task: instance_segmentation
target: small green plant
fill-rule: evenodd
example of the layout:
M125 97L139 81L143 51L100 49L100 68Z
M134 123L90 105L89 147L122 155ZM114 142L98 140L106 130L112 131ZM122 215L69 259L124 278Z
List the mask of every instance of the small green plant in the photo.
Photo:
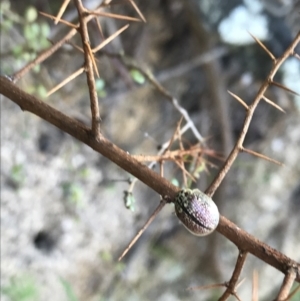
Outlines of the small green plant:
M78 299L75 294L74 290L71 284L67 281L61 277L59 278L62 285L66 294L67 298L68 301L78 301Z
M4 32L9 36L16 23L19 24L23 28L23 32L19 34L23 36L22 43L18 42L9 52L13 55L15 62L13 68L19 69L32 60L45 48L49 47L50 43L47 38L50 32L50 27L47 22L43 21L41 22L37 20L38 16L37 10L32 6L27 7L22 18L11 9L9 1L4 1L1 4L1 26ZM46 89L41 84L37 86L29 86L27 92L35 94L39 97L44 98L46 97ZM11 64L3 64L2 68L5 73L9 74L13 73ZM36 65L32 70L36 73L40 73L40 65Z
M132 78L136 83L141 84L141 85L145 83L145 78L143 74L138 70L136 69L132 69L131 71L130 69L130 74Z
M35 282L31 277L25 276L18 276L20 277L12 278L10 284L6 286L2 289L2 293L8 297L11 301L31 301L38 300L38 290L36 286Z
M63 190L63 194L66 199L71 203L79 207L81 207L83 204L83 199L84 193L83 188L79 185L75 183L68 182L64 182L61 186Z
M11 167L10 175L11 179L16 186L19 187L22 185L25 179L25 177L24 166L21 164L16 164Z

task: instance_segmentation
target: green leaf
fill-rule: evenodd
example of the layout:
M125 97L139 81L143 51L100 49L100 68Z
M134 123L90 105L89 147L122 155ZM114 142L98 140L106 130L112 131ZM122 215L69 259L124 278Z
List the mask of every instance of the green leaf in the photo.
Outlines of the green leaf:
M132 69L130 72L130 74L134 81L139 84L144 84L145 82L145 78L141 72L136 69Z
M5 31L5 32L10 30L13 26L13 24L12 20L4 19L3 18L1 23L3 31Z
M40 29L41 35L45 38L47 38L49 36L50 32L50 26L46 23L44 22L40 24Z
M16 57L20 56L23 50L23 47L20 45L16 45L12 50L14 56Z
M20 185L24 180L25 176L24 172L24 168L22 164L17 164L13 166L11 170L11 177L16 183Z
M81 207L83 204L83 200L84 192L83 188L79 185L75 183L68 182L64 182L63 184L62 182L62 187L64 196L69 202L79 207Z
M103 261L106 262L111 262L109 263L113 262L113 257L111 253L111 252L103 250L103 251L100 252L100 256Z
M27 22L34 22L37 18L38 14L36 9L34 7L30 6L30 8L29 6L25 12L25 18Z
M30 23L32 24L26 24L24 27L24 36L28 43L33 43L35 42L38 37L39 39L40 32L40 28L39 24L35 23Z

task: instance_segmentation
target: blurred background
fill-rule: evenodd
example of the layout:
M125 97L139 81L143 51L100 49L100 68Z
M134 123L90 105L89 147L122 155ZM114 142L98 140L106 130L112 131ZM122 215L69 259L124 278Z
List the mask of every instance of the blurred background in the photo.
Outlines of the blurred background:
M137 184L133 192L135 202L129 211L124 204L124 191L128 191L130 175L86 146L35 116L24 112L12 102L1 97L1 300L21 301L44 300L70 301L81 300L93 301L116 300L217 300L224 289L199 290L191 291L187 287L225 282L230 279L238 253L237 248L217 232L204 238L192 236L177 220L172 205L165 207L134 247L121 262L116 261L129 241L142 226L159 202L159 196L141 183ZM116 54L122 53L145 69L149 69L170 94L177 98L181 106L187 110L206 143L208 148L227 156L240 132L245 115L245 109L228 94L228 89L250 104L272 66L272 60L253 40L248 31L264 42L275 56L281 56L300 29L300 1L279 1L163 0L135 1L146 18L147 23L131 23L128 29L104 48L97 56L100 78L96 82L102 121L101 126L102 133L115 144L132 154L156 154L159 146L170 139L181 116L167 99L156 90L138 70L128 68ZM270 87L265 95L286 110L286 115L263 102L259 104L248 132L244 146L284 163L283 168L246 154L240 154L214 197L221 213L246 231L297 261L300 261L300 163L300 98L275 87ZM1 74L12 75L44 49L65 35L70 30L63 24L56 25L36 12L42 11L56 16L62 1L2 1L1 3ZM90 107L85 75L80 76L46 99L47 92L83 65L83 55L70 44L66 44L52 56L21 79L17 85L63 112L90 125ZM257 270L260 300L270 300L276 296L284 275L249 254L242 275L244 281L237 291L242 300L251 300L252 273ZM300 94L300 61L290 57L277 73L275 80ZM223 162L208 157L207 171L202 172L195 186L205 191ZM138 17L130 2L113 0L105 11ZM100 22L106 38L129 22L101 17ZM167 179L182 183L181 172L171 164L165 166ZM92 21L89 25L91 43L96 46L102 41L96 23ZM63 16L65 20L77 23L77 12L72 1ZM84 1L88 8L93 9L103 1ZM197 142L192 134L188 133L183 137L192 144ZM77 45L82 45L77 34L70 42ZM300 300L299 294L291 300Z

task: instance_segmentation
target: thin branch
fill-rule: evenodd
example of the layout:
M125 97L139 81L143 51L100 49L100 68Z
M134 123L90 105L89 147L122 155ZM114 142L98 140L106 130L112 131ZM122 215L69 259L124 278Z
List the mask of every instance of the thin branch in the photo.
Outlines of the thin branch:
M21 110L29 111L45 120L87 145L107 158L123 169L137 178L142 182L156 191L160 195L168 195L171 199L175 198L178 191L178 188L149 168L136 160L127 152L121 149L108 140L102 135L98 141L92 134L90 128L74 119L62 113L41 100L25 92L15 85L12 81L5 77L0 76L0 94L4 95L20 106Z
M29 71L37 65L41 63L49 57L61 47L66 41L70 39L77 33L77 29L72 29L68 34L49 48L45 50L40 54L39 54L37 58L30 62L17 72L11 76L12 80L16 82L21 78Z
M296 273L294 269L292 267L285 276L281 287L276 299L274 300L277 301L283 301L287 300L288 296L294 282L296 277Z
M77 33L77 29L73 28L73 29L69 31L69 33L51 46L38 55L34 60L30 62L21 69L11 76L10 77L15 83L21 78L28 72L37 65L43 62L44 61L54 53L61 47ZM87 16L85 21L88 22L94 18L96 18L92 15L88 16Z
M246 259L247 257L247 252L243 251L240 251L236 262L235 268L233 272L232 276L227 286L227 289L219 299L219 301L223 301L227 300L230 296L230 295L234 295L238 300L237 294L236 296L235 288L236 286Z
M209 196L213 196L216 190L219 186L228 172L239 153L240 149L242 149L244 140L247 133L255 110L260 101L264 95L267 89L272 82L273 78L280 67L287 58L294 53L294 49L300 41L300 31L291 44L281 57L276 60L273 67L270 72L267 78L259 90L256 96L251 105L249 105L241 132L237 141L234 147L223 166L221 168L217 176L210 185L205 192Z
M160 157L166 154L167 151L171 149L170 148L174 141L176 140L188 130L188 127L186 126L179 130L178 134L177 135L177 130L180 125L181 125L182 120L181 118L177 125L176 129L170 140L169 140L162 145L160 150L157 155L159 157ZM137 183L138 179L136 178L131 182L129 190L130 189L133 190L135 184ZM157 161L155 160L151 160L152 162L148 164L148 168L151 169L154 167ZM141 162L143 162L140 157L132 156L136 159Z
M77 29L78 27L78 25L72 23L62 19L60 19L57 21L68 26L72 28ZM39 11L39 12L41 15L53 20L56 20L56 17L46 13Z
M70 1L71 0L65 0L62 5L55 19L55 22L53 23L58 24L59 20L60 22L61 17L65 11Z
M174 106L180 113L184 118L187 123L187 125L191 130L199 142L204 143L204 139L202 135L200 134L191 118L190 117L188 113L184 108L180 106L178 101L177 99L173 97L172 100L172 102Z
M121 255L118 259L118 261L121 261L128 252L137 241L144 232L152 222L165 205L166 203L167 202L163 199L154 211L145 224L138 232L125 249Z
M87 78L87 82L89 89L91 109L92 119L92 133L96 139L99 139L101 134L100 131L100 115L98 102L98 98L96 88L94 75L93 68L93 61L91 57L90 43L87 25L87 20L84 7L83 6L81 0L74 0L78 13L79 20L80 24L80 33L82 41L84 52L86 71Z

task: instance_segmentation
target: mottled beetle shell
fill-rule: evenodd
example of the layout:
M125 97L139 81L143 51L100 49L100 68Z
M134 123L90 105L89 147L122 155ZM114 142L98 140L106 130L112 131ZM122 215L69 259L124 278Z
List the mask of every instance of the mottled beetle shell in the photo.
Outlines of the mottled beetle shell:
M214 231L217 226L219 222L219 212L217 207L213 200L198 189L190 190L192 189L182 189L178 194L175 199L175 210L176 214L179 219L188 230L193 234L199 236L204 236L209 234Z

